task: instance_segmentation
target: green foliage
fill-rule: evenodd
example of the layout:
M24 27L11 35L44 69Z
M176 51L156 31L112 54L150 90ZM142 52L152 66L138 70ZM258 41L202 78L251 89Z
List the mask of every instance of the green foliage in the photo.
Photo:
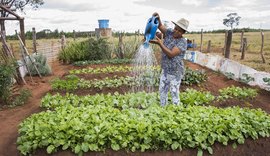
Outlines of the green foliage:
M227 15L228 18L227 19L223 19L223 24L226 26L231 28L231 30L232 30L234 26L238 26L239 24L239 20L242 18L236 13L231 13Z
M115 88L123 85L130 86L138 85L138 81L137 83L133 77L126 76L128 77L117 77L109 78L107 77L103 79L99 80L95 79L93 80L89 80L81 79L75 75L71 75L66 76L66 79L62 80L58 78L57 78L51 81L52 89L55 90L61 90L70 91L78 89L83 89L92 88L101 89L105 87Z
M41 53L37 53L39 54L33 54L31 57L31 58L34 62L34 63L36 66L39 72L42 76L50 75L52 73L51 68L47 62L47 60L46 56ZM27 64L29 68L32 75L38 75L38 73L35 68L34 66L28 58Z
M186 68L184 77L183 78L181 83L187 85L198 84L203 82L207 80L207 76L203 70L199 71L200 70L193 70L189 68Z
M132 86L146 85L151 84L156 87L159 85L159 76L160 67L154 67L155 74L153 75L148 75L148 73L147 73L139 78L143 79L144 80L139 80L134 77L126 76L120 77L114 76L113 78L109 78L107 77L103 79L97 80L89 80L81 79L77 76L73 75L71 79L67 76L66 75L66 79L61 79L57 78L51 81L52 88L55 90L64 90L69 91L79 89L96 88L101 89L104 87L119 87L123 85ZM85 74L89 73L94 74L100 73L123 72L128 72L133 70L131 67L127 66L120 66L116 67L110 66L105 67L107 68L96 68L98 69L87 68L75 70L71 70L69 74ZM188 68L186 70L185 76L183 79L181 83L185 85L199 84L200 83L207 80L207 78L206 74L202 71L198 71L196 70L194 71ZM144 84L140 84L140 82L144 82Z
M219 90L220 95L219 95L217 99L220 100L222 100L234 98L243 100L255 98L258 94L256 89L248 88L243 87L245 88L243 88L232 86L225 88Z
M90 82L86 83L81 83L83 84L79 85L79 82L85 82L84 80L80 80L76 75L67 75L65 80L60 80L62 79L57 78L51 81L52 88L55 90L60 89L69 91L70 90L75 90L79 88L85 88L89 85L86 85Z
M33 8L33 9L37 9L38 8L45 3L44 2L43 0L14 0L12 1L1 1L0 4L3 5L9 6L11 9L11 7L16 11L14 12L19 11L23 12L27 5L28 6L29 6ZM6 12L4 11L3 10L4 14L2 15L6 15Z
M186 91L181 93L180 96L181 102L185 107L190 106L191 106L198 105L196 106L203 105L207 105L215 99L215 97L209 92L204 92L198 91L194 89L187 89Z
M51 110L60 107L71 105L75 107L82 107L92 105L101 105L118 108L121 109L125 109L133 107L134 108L147 108L153 104L158 104L159 102L158 94L157 92L149 93L142 92L132 93L120 94L116 92L117 93L111 94L98 94L91 96L90 95L84 96L80 96L72 94L69 94L69 93L64 96L62 96L58 93L55 95L48 94L44 97L42 98L41 102L41 106Z
M110 59L111 57L111 51L109 43L106 38L100 38L96 40L97 39L91 38L88 40L87 59L85 60L95 60Z
M109 59L111 55L111 49L108 41L104 38L97 39L91 38L87 39L87 40L79 42L74 42L69 45L65 48L59 53L59 59L63 61L68 63L72 63L77 61L96 60Z
M159 93L157 92L148 93L144 92L138 92L134 93L127 93L123 95L122 94L114 93L113 95L109 94L98 94L91 96L90 95L86 96L79 96L67 93L65 96L61 96L58 92L56 95L47 94L41 101L41 106L50 109L56 109L57 107L61 107L65 106L70 105L77 107L92 105L102 105L109 106L121 109L125 109L133 107L134 108L142 108L144 109L149 107L153 104L159 104L160 102L159 97ZM216 98L208 92L203 92L192 89L188 89L180 94L181 104L186 107L188 106L201 105L207 105Z
M133 37L122 37L126 39L123 40L123 56L124 54L123 58L127 58L129 59L133 58L133 57L138 49L139 47L142 43L137 36ZM121 58L120 50L119 45L120 47L119 42L117 46L115 46L114 50L113 50L117 57L120 58Z
M102 89L105 87L114 88L119 87L123 85L130 86L130 87L135 86L143 85L146 86L148 81L154 86L157 87L159 84L159 78L157 74L153 79L149 79L148 75L145 75L141 77L146 80L145 81L141 80L146 84L139 84L141 83L134 78L136 77L125 76L127 77L120 77L114 76L113 78L109 78L107 77L103 79L97 80L98 79L93 80L89 80L81 79L75 76L75 75L73 76L77 78L73 78L66 77L66 79L61 79L57 78L51 81L52 89L55 90L61 90L70 91L78 89L82 89L93 88ZM201 82L201 79L197 79L197 77L193 78L192 75L188 75L191 76L188 80L183 81L185 85L186 84L191 85L194 83L197 84Z
M82 61L77 61L72 64L75 66L83 66L95 64L128 64L132 62L132 60L130 59L107 59L103 60L96 60L88 61L90 60Z
M69 104L70 102L77 103L76 99L63 101L55 99L53 103L62 105L54 110L38 113L32 115L21 123L19 129L19 136L17 140L18 149L22 155L29 155L39 148L46 148L48 153L52 153L59 149L65 150L70 149L76 154L81 155L88 151L103 151L107 149L120 150L122 149L134 152L139 150L143 152L147 150L181 150L187 148L198 148L198 155L202 155L203 150L207 150L210 154L213 153L212 145L217 142L227 145L229 141L239 144L243 144L246 138L258 139L260 137L270 137L270 116L265 112L260 109L253 109L234 107L225 109L208 106L196 106L184 107L173 105L169 105L165 107L161 107L153 103L145 109L136 109L132 107L128 107L122 110L114 107L113 105L103 105L103 102L110 103L115 102L101 96L95 100L101 104L94 105L83 105L75 107ZM140 103L146 104L148 100L140 99ZM87 104L88 101L78 103L80 104Z
M9 105L7 106L12 107L24 104L28 99L31 94L29 90L25 89L20 90L20 93L16 94L15 94L11 92L11 88L13 84L13 74L15 71L15 64L11 64L13 63L9 64L0 64L0 100L4 102L2 103L5 105Z
M89 68L78 69L74 69L69 71L69 74L92 74L107 73L124 72L130 72L134 69L133 68L132 66L106 66L102 68L93 68L89 67Z
M11 96L10 87L12 86L13 80L13 74L15 70L15 66L14 68L13 64L0 64L0 99L3 100L4 104L8 104L10 96Z
M71 63L73 62L82 60L86 60L87 50L88 48L87 41L82 41L80 42L73 42L66 47L62 50L60 52L58 56L58 58L64 62Z

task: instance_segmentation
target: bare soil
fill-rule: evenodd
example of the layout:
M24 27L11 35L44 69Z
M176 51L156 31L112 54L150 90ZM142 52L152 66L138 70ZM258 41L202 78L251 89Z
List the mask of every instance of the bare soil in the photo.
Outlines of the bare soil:
M35 77L34 79L34 83L28 78L26 77L28 84L20 87L22 88L26 88L32 91L32 96L27 104L13 108L6 108L0 111L0 156L20 156L19 152L17 149L16 142L18 134L18 126L20 122L32 114L44 111L39 106L41 98L48 92L54 93L56 92L51 90L50 81L56 77L63 77L71 69L80 68L67 65L63 65L57 62L52 63L53 75L41 78ZM213 147L213 156L270 156L270 137L266 138L260 138L255 140L248 138L243 145L238 145L236 149L233 149L230 143L227 147L216 142ZM187 66L193 69L204 69L208 76L208 80L198 86L192 86L194 88L209 91L215 95L217 94L219 89L233 85L235 86L250 87L242 83L227 79L226 77L221 74L192 63L186 61L186 66ZM134 156L186 156L197 155L197 149L185 149L181 151L160 151L134 152L128 152L123 150L119 151L106 150L105 152L90 152L83 154L86 156L127 156L125 155ZM247 100L249 101L232 100L225 102L211 104L219 107L225 107L236 106L254 108L260 108L270 114L270 92L255 87L251 87L259 90L259 94L255 99ZM126 85L118 88L105 88L101 90L93 89L73 91L77 94L81 95L101 93L111 93L117 91L124 94L130 90ZM116 74L110 73L109 74L83 75L78 75L87 79L110 77ZM51 155L58 156L71 156L76 155L69 151L60 151ZM49 155L46 153L46 149L39 149L32 155L41 156ZM180 86L182 91L191 86ZM93 67L97 68L106 65L94 65ZM119 76L125 75L125 73L116 73ZM210 155L205 150L204 155ZM66 92L60 92L63 94Z

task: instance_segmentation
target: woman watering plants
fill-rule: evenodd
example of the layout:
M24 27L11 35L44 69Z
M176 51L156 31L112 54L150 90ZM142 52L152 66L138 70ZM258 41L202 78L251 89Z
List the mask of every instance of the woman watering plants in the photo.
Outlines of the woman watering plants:
M152 15L157 17L159 21L158 29L162 32L161 36L166 36L165 38L161 37L161 38L157 37L153 40L150 40L150 43L153 43L159 45L162 51L161 66L162 70L160 78L160 84L159 89L161 106L165 106L168 101L168 94L169 88L172 98L172 103L178 105L180 102L179 92L181 81L182 76L183 78L184 72L184 67L183 58L185 54L187 47L187 42L183 35L187 30L189 23L186 19L182 18L176 22L171 21L175 24L174 29L166 28L162 23L160 17L158 13L155 13Z

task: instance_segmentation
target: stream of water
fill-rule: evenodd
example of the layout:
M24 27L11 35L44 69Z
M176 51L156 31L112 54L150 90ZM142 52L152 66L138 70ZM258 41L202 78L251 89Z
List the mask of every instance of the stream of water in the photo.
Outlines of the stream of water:
M150 47L152 46L147 46L147 47L142 44L138 49L136 52L135 56L132 63L133 67L132 75L135 77L135 81L137 84L136 86L132 87L132 91L135 92L141 91L152 92L154 91L154 85L156 82L157 72L156 68L157 66L157 62L152 48Z

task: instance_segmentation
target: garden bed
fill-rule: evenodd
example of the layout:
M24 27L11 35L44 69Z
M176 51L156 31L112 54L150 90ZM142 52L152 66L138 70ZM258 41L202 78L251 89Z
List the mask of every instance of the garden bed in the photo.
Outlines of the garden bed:
M58 63L54 63L53 68L54 75L40 80L37 78L34 79L36 83L31 85L31 83L25 86L33 92L33 96L30 100L28 104L16 108L1 110L0 113L1 126L0 135L0 155L19 155L19 152L16 148L16 144L18 128L18 124L27 117L32 114L42 111L43 109L39 107L40 100L45 94L49 92L54 94L56 91L52 91L49 82L55 77L62 77L67 74L70 69L75 69L71 66L65 66ZM244 145L238 145L236 149L233 148L230 141L228 147L216 142L213 146L213 155L259 155L266 156L270 151L270 138L261 138L254 140L250 138L246 139ZM228 79L220 73L214 72L198 65L187 62L186 65L193 69L204 69L208 77L208 80L199 85L193 85L192 88L200 90L210 91L212 94L217 95L219 89L231 86L250 87L245 84ZM258 89L258 96L254 99L246 101L235 99L224 102L215 103L215 106L222 107L236 106L254 108L260 108L270 114L270 107L269 103L270 99L270 93L255 87L251 87ZM131 152L127 152L123 150L118 151L108 150L105 153L101 152L89 152L83 155L110 155L114 156L119 155L146 155L144 156L153 155L167 156L180 155L184 155L188 156L197 154L197 149L185 149L181 151L177 150L161 151ZM87 89L72 91L78 95L82 95L100 93L113 93L116 91L120 93L126 93L130 91L130 86L123 86L116 88ZM95 78L99 79L113 75L114 74L97 74L90 76L79 75L82 77L89 79ZM53 155L74 155L70 150L64 151L58 150L60 151ZM33 155L48 155L44 149L39 149ZM184 85L180 87L182 92L187 88L191 87ZM125 73L119 73L119 77L125 75ZM204 152L204 155L209 155L209 152ZM95 65L94 68L99 67L99 65ZM63 91L59 93L66 93Z

